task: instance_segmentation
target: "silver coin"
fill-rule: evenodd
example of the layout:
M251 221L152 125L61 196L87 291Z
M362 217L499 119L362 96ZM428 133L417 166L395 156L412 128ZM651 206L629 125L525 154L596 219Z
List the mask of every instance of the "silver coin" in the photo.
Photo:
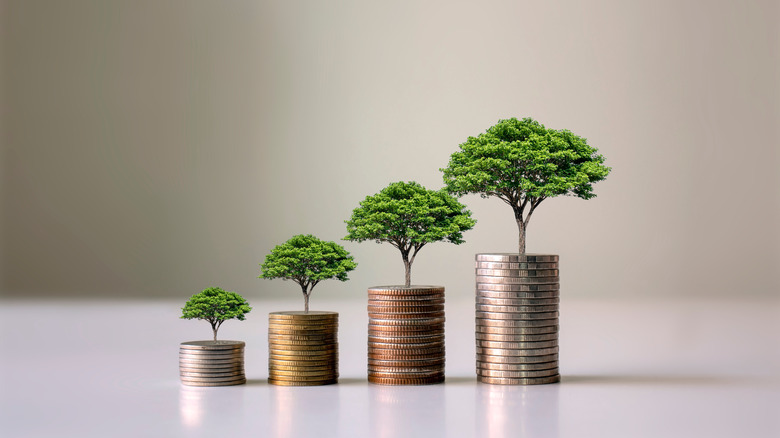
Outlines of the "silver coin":
M181 383L187 386L204 387L230 386L239 385L246 383L246 379L242 379L244 380L239 380L231 382L183 382Z
M477 324L475 327L476 333L480 333L500 335L532 335L553 334L557 334L559 330L558 325L545 326L541 327L517 327L495 326L489 326Z
M476 347L476 351L478 355L485 354L483 355L498 356L540 356L553 354L557 354L559 351L559 347L555 347L534 349L517 349L495 348L490 348Z
M480 304L476 304L475 307L476 311L506 313L514 313L512 314L521 313L532 313L553 312L557 312L559 308L558 304L553 305L525 306L515 306Z
M180 364L186 364L201 365L199 364L208 365L214 365L237 364L243 364L245 359L241 358L220 360L212 359L208 360L204 360L184 359L180 358L179 361Z
M515 253L495 253L493 254L475 254L475 260L477 261L513 263L542 263L559 262L559 255L539 254L527 253L523 254Z
M539 370L558 369L558 361L534 363L498 363L484 362L477 360L477 369L488 370L518 371Z
M235 377L244 376L244 371L234 372L208 373L196 372L184 371L180 371L180 376L191 377L209 378L214 377Z
M558 353L554 354L535 356L494 356L485 354L477 355L477 360L484 363L516 364L544 363L549 362L558 361L559 357Z
M560 374L557 367L549 370L535 370L513 371L497 370L481 369L477 369L477 375L481 376L497 378L522 378L545 377L551 376Z
M179 370L180 374L183 373L200 373L204 374L219 373L244 373L244 367L236 368L219 369L211 368L204 368L180 367Z
M479 293L480 291L511 292L518 292L535 293L526 297L532 298L534 297L545 298L559 295L551 292L558 292L560 289L560 284L523 284L491 283L479 282L476 283L476 289ZM518 296L518 298L526 298L523 296ZM489 278L500 278L498 277L486 277ZM548 292L546 294L542 292Z
M475 310L475 316L478 318L497 320L527 320L550 319L557 319L559 316L559 312L555 311L541 312L499 312Z
M216 341L210 340L201 340L199 341L188 341L180 343L180 349L195 350L220 350L225 349L229 350L236 349L243 349L245 346L245 342L241 341L225 340L220 340Z
M558 297L550 298L522 299L512 299L498 298L484 297L477 295L476 302L478 304L505 306L541 306L558 305L560 300Z
M512 349L534 349L555 347L558 346L558 340L543 341L523 342L492 341L480 340L476 340L476 344L478 347L489 348Z
M559 276L545 277L502 277L478 275L476 277L476 283L489 284L497 284L506 285L510 284L533 285L539 285L543 284L552 285L559 285Z
M494 269L476 268L476 275L479 276L508 277L530 278L537 277L554 277L557 279L559 276L559 270L557 269L536 270L514 269Z
M237 359L241 359L245 356L243 354L237 355L199 355L179 354L179 359L200 360L218 360Z
M513 342L530 342L547 341L558 340L558 333L538 334L528 335L530 334L491 334L476 332L475 336L477 340L490 341Z
M532 320L553 319L557 319L559 316L559 312L522 313L486 312L488 311L475 311L476 318L480 318L496 320Z
M493 262L475 261L475 268L480 269L520 269L524 270L547 269L558 269L560 265L556 262L531 263L523 262Z
M542 327L546 327L553 326L557 328L559 322L557 318L540 320L523 320L501 319L497 319L478 317L476 319L476 326L489 327L506 327L519 328Z
M210 377L206 378L202 377L196 377L180 376L181 381L192 382L230 382L245 379L245 376L218 377Z
M556 376L529 378L495 378L483 376L477 376L478 382L482 383L504 385L527 385L548 384L560 382L560 375L554 375Z

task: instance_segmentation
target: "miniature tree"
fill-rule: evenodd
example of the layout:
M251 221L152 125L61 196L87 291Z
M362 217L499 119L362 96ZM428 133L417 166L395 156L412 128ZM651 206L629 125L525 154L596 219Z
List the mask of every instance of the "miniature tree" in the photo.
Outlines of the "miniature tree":
M513 209L519 232L519 253L526 253L526 231L532 214L545 199L561 195L576 196L583 199L596 197L591 184L605 179L612 168L603 165L604 157L598 154L597 149L588 145L585 139L565 130L558 131L547 128L530 118L519 120L513 118L500 121L478 137L469 137L467 141L460 145L460 150L451 155L448 167L441 169L447 191L458 196L470 193L478 193L484 198L494 196L506 203Z
M456 244L463 244L462 233L473 228L476 222L462 203L442 190L438 191L429 190L415 182L394 182L375 195L366 197L353 212L350 220L346 221L348 233L346 240L361 242L374 239L377 243L387 242L398 249L401 253L405 269L405 286L409 287L411 283L411 268L417 254L426 244L439 241L446 241Z
M348 280L348 272L354 270L357 265L350 254L341 246L333 242L323 241L312 235L296 235L284 243L275 247L266 257L264 262L261 266L262 273L259 278L271 279L278 278L295 281L301 288L305 302L305 311L309 312L309 300L312 290L320 281L334 278L344 282Z
M251 311L251 308L246 300L240 295L236 293L227 291L217 287L212 287L206 289L190 298L182 309L182 319L200 319L205 320L210 323L213 331L214 341L217 341L217 331L224 321L231 319L245 320L245 315Z

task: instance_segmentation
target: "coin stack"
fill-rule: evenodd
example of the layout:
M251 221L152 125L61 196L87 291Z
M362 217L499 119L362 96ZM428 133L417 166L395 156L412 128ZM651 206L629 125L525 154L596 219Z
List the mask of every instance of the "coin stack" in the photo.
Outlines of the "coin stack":
M368 288L368 313L369 317L368 354L368 381L375 384L396 385L424 385L444 382L445 353L444 334L444 286L380 286Z
M338 313L325 311L289 311L287 312L273 312L269 314L269 374L268 383L283 386L314 386L338 383Z
M491 384L522 385L542 384L559 382L558 355L559 278L558 255L514 254L476 254L476 329L477 371L478 381Z
M222 340L224 341L190 341L181 343L179 355L180 373L181 380L184 385L195 386L224 386L237 385L246 383L244 368L244 353L245 343L241 341Z

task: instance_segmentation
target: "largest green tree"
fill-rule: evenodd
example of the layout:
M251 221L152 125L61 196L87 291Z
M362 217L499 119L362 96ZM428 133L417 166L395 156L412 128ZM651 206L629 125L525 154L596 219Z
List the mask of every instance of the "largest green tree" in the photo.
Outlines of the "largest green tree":
M469 137L451 157L447 167L442 169L446 190L458 196L474 192L484 197L497 197L512 208L519 232L518 251L522 254L526 252L526 232L531 216L541 203L547 199L561 195L574 196L584 199L595 197L592 184L606 178L612 168L604 166L604 157L584 139L567 130L557 130L549 129L531 118L521 119L512 118L500 121L485 132L475 137Z

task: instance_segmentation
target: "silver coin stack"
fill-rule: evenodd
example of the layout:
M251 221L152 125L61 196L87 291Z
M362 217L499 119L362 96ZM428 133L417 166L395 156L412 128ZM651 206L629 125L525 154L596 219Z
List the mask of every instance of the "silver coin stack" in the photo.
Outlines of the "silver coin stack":
M246 383L244 368L244 353L245 343L240 341L223 340L225 341L190 341L181 343L179 353L180 377L183 384L191 386L226 386L237 385Z
M524 385L543 384L559 382L558 358L559 276L557 255L520 254L476 254L476 340L477 360L476 369L478 381L484 383L510 385Z

